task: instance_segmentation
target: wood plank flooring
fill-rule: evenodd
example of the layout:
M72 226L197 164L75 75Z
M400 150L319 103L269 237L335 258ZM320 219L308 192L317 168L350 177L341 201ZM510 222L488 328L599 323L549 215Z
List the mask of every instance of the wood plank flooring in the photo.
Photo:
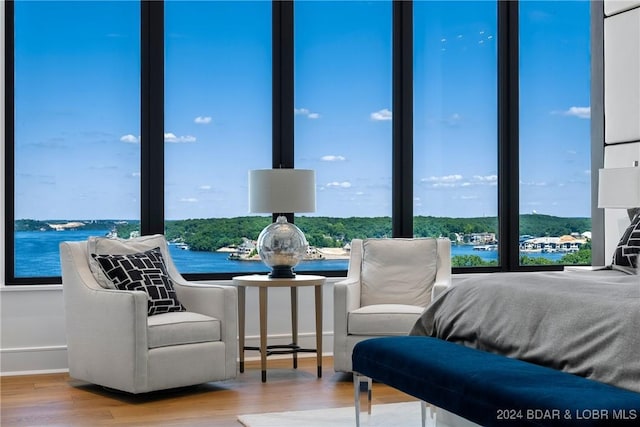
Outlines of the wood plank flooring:
M332 357L323 358L323 378L316 378L315 357L299 357L298 370L292 370L290 358L268 360L267 383L261 383L259 361L247 361L245 371L235 379L172 390L139 395L121 393L72 379L66 374L53 374L0 377L0 423L1 427L83 426L181 426L240 427L236 416L240 414L353 406L352 375L333 372ZM416 400L410 396L379 383L373 383L373 403L391 403Z

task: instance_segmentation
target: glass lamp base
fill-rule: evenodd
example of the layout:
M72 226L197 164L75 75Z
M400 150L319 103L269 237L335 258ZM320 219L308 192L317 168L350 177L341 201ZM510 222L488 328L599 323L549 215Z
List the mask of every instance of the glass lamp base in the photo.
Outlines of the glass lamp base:
M260 234L257 241L257 249L260 257L266 266L273 269L269 277L274 278L292 278L296 276L292 269L303 259L307 252L308 247L308 243L304 235L300 229L293 224L288 222L285 216L279 216L275 222L265 228Z

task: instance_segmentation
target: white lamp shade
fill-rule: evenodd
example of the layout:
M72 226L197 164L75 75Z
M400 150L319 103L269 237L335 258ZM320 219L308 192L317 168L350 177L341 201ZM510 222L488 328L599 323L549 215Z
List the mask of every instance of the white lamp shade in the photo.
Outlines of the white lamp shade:
M599 169L598 208L612 208L627 209L640 207L640 167L617 168Z
M266 169L249 171L249 213L281 213L314 212L316 207L315 186L315 171L300 169Z

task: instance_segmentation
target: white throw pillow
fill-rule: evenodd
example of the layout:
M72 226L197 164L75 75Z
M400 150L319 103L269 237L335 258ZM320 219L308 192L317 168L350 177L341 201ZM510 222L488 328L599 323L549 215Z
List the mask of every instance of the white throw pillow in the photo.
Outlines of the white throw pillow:
M157 234L128 239L97 237L90 237L87 242L87 250L89 266L96 280L102 287L114 289L116 288L112 281L107 277L97 261L91 254L104 255L126 255L143 252L159 247L164 260L169 260L169 255L164 235Z
M412 239L393 238L395 239L364 239L363 244L361 279L362 283L361 298L361 306L377 304L405 304L425 307L431 302L431 290L435 281L437 264L437 240L432 238Z

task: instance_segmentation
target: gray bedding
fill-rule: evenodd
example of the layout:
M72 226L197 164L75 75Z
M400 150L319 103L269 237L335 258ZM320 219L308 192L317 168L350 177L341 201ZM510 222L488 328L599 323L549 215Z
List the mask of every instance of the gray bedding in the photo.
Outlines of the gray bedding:
M536 363L635 391L640 393L640 277L609 270L581 271L479 274L457 280L455 284L430 304L409 334L431 336L487 351Z

